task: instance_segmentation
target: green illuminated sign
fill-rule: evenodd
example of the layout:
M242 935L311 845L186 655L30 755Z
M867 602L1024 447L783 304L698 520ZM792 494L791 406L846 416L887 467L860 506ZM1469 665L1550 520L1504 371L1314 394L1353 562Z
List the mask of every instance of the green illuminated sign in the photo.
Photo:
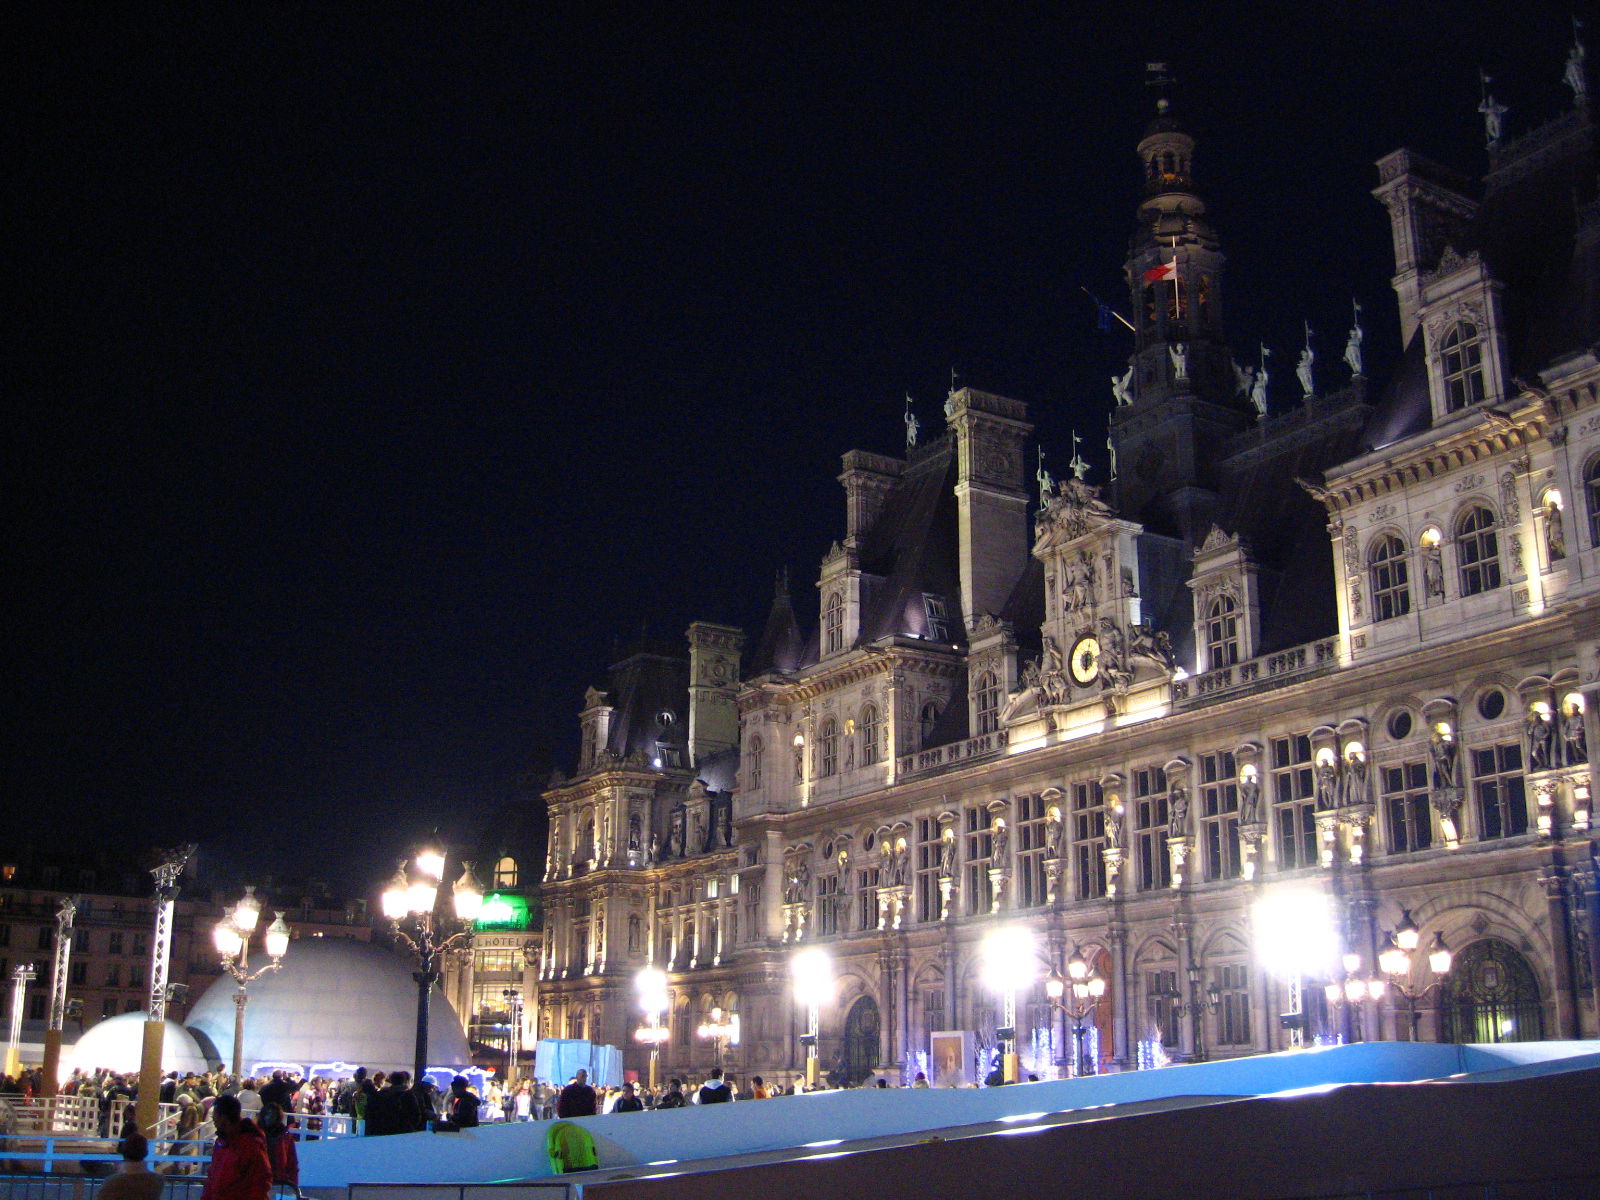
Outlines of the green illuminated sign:
M500 893L491 893L485 897L478 917L473 927L478 930L522 930L528 927L530 918L526 899L520 896Z

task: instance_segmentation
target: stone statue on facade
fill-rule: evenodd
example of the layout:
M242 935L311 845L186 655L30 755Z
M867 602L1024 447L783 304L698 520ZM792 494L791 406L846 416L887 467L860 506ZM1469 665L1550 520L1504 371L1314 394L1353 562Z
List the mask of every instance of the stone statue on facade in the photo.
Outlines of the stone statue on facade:
M1581 108L1587 103L1587 85L1585 67L1586 49L1578 35L1581 25L1578 19L1574 17L1574 41L1565 64L1563 81L1573 92L1574 103Z
M1131 384L1135 369L1130 365L1127 371L1121 376L1112 376L1111 381L1112 390L1117 407L1126 407L1132 404Z
M1240 808L1239 822L1244 825L1253 825L1259 823L1261 818L1260 807L1261 784L1259 778L1255 773L1251 774L1241 779L1239 786Z
M1152 631L1147 623L1131 626L1131 639L1128 652L1130 661L1143 659L1157 663L1164 669L1171 670L1175 663L1169 634L1165 631Z
M1339 798L1339 773L1337 761L1330 756L1318 760L1314 768L1315 784L1315 807L1317 811L1328 811L1337 807Z
M908 450L917 447L920 430L920 423L912 409L912 400L907 394L904 418L906 445Z
M1587 765L1588 760L1584 716L1584 710L1574 702L1570 702L1562 711L1560 724L1564 753L1565 765L1569 767Z
M1255 373L1250 392L1250 398L1259 418L1265 418L1268 410L1267 388L1271 376L1265 363L1271 352L1263 343L1260 347L1261 362L1258 369Z
M1366 755L1362 752L1347 756L1342 783L1342 804L1346 807L1367 803L1368 795L1367 787L1368 767Z
M1184 382L1188 380L1187 367L1188 349L1186 345L1181 343L1174 343L1169 345L1169 355L1173 368L1175 382Z
M1062 857L1064 837L1064 821L1058 816L1047 818L1045 830L1046 842L1045 853L1047 858L1058 859Z
M1180 781L1174 781L1169 785L1168 798L1169 817L1168 832L1170 837L1182 837L1187 834L1189 817L1190 800L1187 786Z
M1001 819L994 825L991 836L991 865L998 868L1009 866L1009 854L1010 832L1009 826Z
M1497 147L1502 138L1504 116L1509 110L1506 106L1497 102L1493 95L1488 89L1493 79L1480 70L1481 100L1478 110L1484 119L1486 143L1490 148Z
M1551 759L1552 737L1552 721L1541 709L1530 708L1525 723L1525 736L1529 770L1535 771L1548 769L1553 765Z
M953 878L956 869L957 847L957 839L952 830L947 828L941 842L938 872L939 877L946 879Z
M1423 577L1425 596L1432 598L1442 598L1444 594L1444 580L1441 547L1437 544L1424 547L1423 554Z
M1120 848L1122 842L1122 836L1124 821L1124 809L1120 803L1107 804L1105 816L1105 826L1107 846Z
M1315 387L1313 368L1315 354L1310 341L1311 331L1306 327L1306 342L1296 366L1296 375L1303 392L1303 398L1308 400L1314 395Z
M1361 309L1359 303L1353 301L1354 319L1344 351L1344 361L1351 371L1353 378L1361 378L1363 374L1363 365L1362 346L1364 335L1360 320Z
M660 858L660 844L658 835L652 832L647 844L645 858L646 865L654 865Z
M1563 512L1559 505L1552 501L1545 504L1545 527L1548 558L1552 563L1566 558L1566 547Z
M1457 746L1454 738L1435 729L1430 744L1430 757L1433 768L1434 786L1441 789L1455 789L1459 787Z
M686 857L686 808L680 803L674 807L670 815L668 849L668 856L675 858Z
M628 842L627 847L630 852L636 852L641 849L642 825L640 815L635 812L630 814L628 828Z

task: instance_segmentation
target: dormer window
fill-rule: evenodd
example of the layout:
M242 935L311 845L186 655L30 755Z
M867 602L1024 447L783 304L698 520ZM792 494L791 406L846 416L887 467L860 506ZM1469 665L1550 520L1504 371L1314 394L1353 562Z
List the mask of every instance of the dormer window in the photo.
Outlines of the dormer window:
M940 714L938 706L935 702L930 700L922 705L919 716L919 729L922 745L927 746L930 742Z
M1445 389L1446 412L1454 412L1485 400L1485 386L1482 356L1482 337L1478 326L1470 322L1462 321L1453 325L1441 339L1439 349Z
M1589 463L1585 474L1584 491L1586 502L1590 545L1600 549L1600 456Z
M868 704L861 711L859 724L860 750L860 760L864 766L877 762L880 731L880 721L878 709L874 705Z
M1231 596L1221 595L1214 600L1207 612L1205 631L1208 671L1238 663L1240 654L1237 604Z
M997 675L992 671L987 671L979 676L974 692L974 705L976 720L976 732L980 735L994 732L999 728L1000 690Z
M823 620L825 653L832 654L841 651L844 647L844 604L842 594L833 591L826 601Z
M749 785L753 790L762 787L764 742L757 736L752 738L749 744L749 769L748 773Z
M927 638L935 642L948 643L952 641L946 601L942 596L925 593L923 599Z

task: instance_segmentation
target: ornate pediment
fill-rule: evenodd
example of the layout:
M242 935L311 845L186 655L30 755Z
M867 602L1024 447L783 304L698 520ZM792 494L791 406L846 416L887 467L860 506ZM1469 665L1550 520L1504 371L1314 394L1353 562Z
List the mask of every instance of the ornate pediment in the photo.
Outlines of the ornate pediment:
M1224 550L1229 548L1237 543L1237 538L1233 535L1225 533L1220 526L1213 524L1201 546L1201 553L1211 553Z
M1066 479L1047 501L1039 514L1038 527L1041 540L1048 539L1052 542L1071 540L1095 531L1115 521L1115 515L1109 506L1099 499L1100 489L1076 479Z

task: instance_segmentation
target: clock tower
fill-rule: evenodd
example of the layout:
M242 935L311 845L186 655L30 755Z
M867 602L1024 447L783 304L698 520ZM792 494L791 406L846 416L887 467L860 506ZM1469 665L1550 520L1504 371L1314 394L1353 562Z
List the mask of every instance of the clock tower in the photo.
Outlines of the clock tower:
M1143 192L1125 272L1135 324L1135 344L1126 375L1117 382L1111 434L1121 468L1116 486L1117 508L1150 530L1179 538L1191 551L1207 533L1218 500L1215 466L1227 441L1252 423L1254 411L1242 391L1222 329L1224 256L1194 182L1194 139L1180 126L1164 97L1137 150L1143 167Z

